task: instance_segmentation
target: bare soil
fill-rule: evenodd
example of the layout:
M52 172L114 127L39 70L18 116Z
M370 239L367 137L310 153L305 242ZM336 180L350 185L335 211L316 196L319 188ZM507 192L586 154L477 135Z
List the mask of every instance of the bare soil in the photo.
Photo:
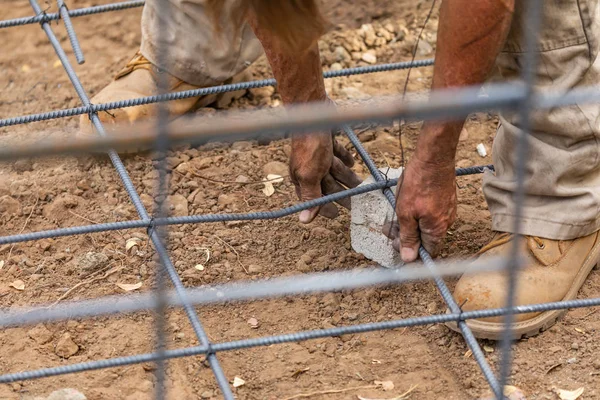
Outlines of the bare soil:
M283 399L302 393L347 389L339 393L312 395L312 399L393 398L415 386L411 399L467 399L484 397L489 389L461 336L439 324L234 351L218 354L228 378L241 377L247 384L234 390L240 399ZM186 287L366 266L370 262L350 249L348 212L343 211L337 220L320 219L305 227L294 216L273 221L171 226L169 250ZM0 247L0 305L3 309L124 293L117 284L142 282L141 292L153 286L155 261L143 229L44 240ZM53 157L0 165L0 235L131 219L137 217L114 169L104 157ZM398 286L201 308L198 312L211 340L217 342L444 312L444 304L432 281ZM292 184L287 179L270 198L261 191L261 185L224 183L245 177L250 181L263 180L267 163L287 163L289 144L284 140L229 144L219 143L173 151L169 163L180 172L171 173L171 193L181 214L274 210L297 202ZM0 332L0 372L7 373L143 353L152 351L154 317L150 311L132 315L76 320L42 326L6 329ZM571 390L586 387L582 399L600 399L599 315L589 308L570 311L564 319L544 334L516 343L512 383L525 391L530 399L555 399L554 387ZM35 25L0 30L0 118L4 118L81 105L42 30ZM322 42L324 67L362 65L366 62L337 57L335 48L361 36L357 32L362 23L373 23L376 29L391 23L395 39L369 45L380 63L407 60L430 3L425 1L334 0L328 3L327 12L335 27ZM73 19L87 62L74 68L92 96L111 81L113 74L138 50L140 8ZM147 364L0 385L0 399L21 399L46 396L55 389L72 387L91 399L151 399L155 380L153 365ZM482 195L480 176L460 178L458 220L448 237L442 257L469 257L491 238L489 215ZM200 357L189 357L168 362L168 386L170 399L221 399L213 374ZM407 71L331 79L327 88L334 99L343 101L402 92ZM480 114L471 117L459 147L459 167L491 163L491 157L481 158L474 149L483 142L490 153L497 120L494 115ZM78 125L77 117L0 129L0 140L32 143L51 135L69 139ZM379 127L361 131L360 136L380 166L398 167L401 163L397 128ZM152 206L155 181L151 154L125 157L125 166L147 206ZM183 311L168 313L168 346L173 349L199 344ZM258 89L231 104L230 108L268 108L281 104L276 93ZM430 85L432 68L412 70L408 88L410 93L424 93ZM33 14L27 2L9 1L0 11L1 20ZM426 30L418 58L432 57L437 19L435 14ZM580 292L581 299L599 294L600 278L595 270ZM402 140L409 157L419 126L409 125ZM483 341L489 363L496 368L500 355L495 343ZM377 388L348 389L373 385L374 380L394 382L395 388L387 393ZM256 79L270 76L264 59L251 68ZM64 27L52 24L74 62ZM137 252L125 252L127 239L140 238ZM72 0L71 9L109 1ZM24 282L24 291L9 286L17 280ZM358 162L356 170L366 177L366 169ZM210 249L211 259L205 263L206 249ZM259 327L247 323L254 317ZM204 263L204 272L193 268Z

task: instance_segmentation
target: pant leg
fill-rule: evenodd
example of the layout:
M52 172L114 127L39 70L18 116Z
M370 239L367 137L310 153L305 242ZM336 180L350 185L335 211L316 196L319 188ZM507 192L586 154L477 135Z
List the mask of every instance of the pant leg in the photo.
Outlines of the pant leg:
M142 38L141 53L157 66L160 59L156 54L160 48L168 47L168 60L160 67L188 83L198 86L218 85L247 68L252 63L263 53L262 46L247 24L239 29L224 24L221 28L222 34L215 34L212 22L206 14L206 0L147 0L142 15ZM166 2L170 9L168 17L159 13L159 2ZM224 8L226 13L234 7L237 0L224 0L230 4ZM163 32L159 32L159 18L168 18L161 24L167 28ZM228 15L224 15L223 21L229 21Z
M590 234L600 229L600 145L600 107L596 104L579 104L579 105L534 112L525 180L526 193L521 224L523 234L552 239L568 240ZM544 4L542 29L538 39L539 66L537 72L537 89L543 93L562 95L574 88L600 84L599 29L599 0L546 0ZM515 205L513 199L516 188L516 147L521 125L519 112L501 114L501 122L493 146L493 161L496 168L495 174L490 172L484 175L484 191L492 216L492 228L498 231L513 232ZM520 23L526 2L517 2L514 22L504 52L498 57L498 68L503 79L518 78L524 50L522 35L527 25Z

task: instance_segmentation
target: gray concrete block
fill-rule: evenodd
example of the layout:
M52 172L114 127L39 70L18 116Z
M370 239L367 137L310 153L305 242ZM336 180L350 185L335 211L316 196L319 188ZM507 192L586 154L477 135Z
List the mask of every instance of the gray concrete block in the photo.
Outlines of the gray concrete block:
M383 225L394 217L394 211L382 191L379 190L352 197L351 202L352 206L351 217L351 244L354 251L362 254L367 258L387 268L395 268L403 264L400 257L399 253L394 250L392 246L392 240L385 236L382 232ZM402 169L386 169L380 169L388 178L393 179L400 177ZM374 182L374 178L370 177L364 181L360 186L369 184ZM390 189L395 192L395 187Z

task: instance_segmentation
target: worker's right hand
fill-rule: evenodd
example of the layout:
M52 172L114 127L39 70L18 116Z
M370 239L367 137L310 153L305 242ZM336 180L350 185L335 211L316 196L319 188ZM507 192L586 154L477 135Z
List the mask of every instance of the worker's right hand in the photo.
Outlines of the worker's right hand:
M407 165L400 180L402 184L398 187L396 210L398 221L395 226L384 228L384 232L392 239L394 248L400 252L401 257L404 262L414 262L418 257L418 251L421 244L434 258L438 255L447 231L453 223L456 217L457 198L454 163L435 163L421 161L416 154Z

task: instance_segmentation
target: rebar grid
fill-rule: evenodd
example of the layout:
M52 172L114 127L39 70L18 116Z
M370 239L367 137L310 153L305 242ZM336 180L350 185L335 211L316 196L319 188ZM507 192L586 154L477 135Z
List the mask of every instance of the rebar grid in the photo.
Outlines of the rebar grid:
M155 352L38 370L0 375L0 383L51 376L152 361L158 364L159 386L156 393L158 399L164 398L163 383L165 375L164 362L169 359L202 354L206 356L225 398L234 398L225 376L216 358L217 352L355 333L448 322L457 322L463 336L497 399L503 399L502 388L509 376L512 315L516 314L600 305L600 298L557 302L513 307L518 261L516 250L508 262L501 261L470 267L474 271L492 271L507 266L510 273L507 307L462 313L441 276L463 273L466 267L463 263L440 270L423 247L419 252L426 268L406 266L396 270L356 270L232 284L190 289L184 287L171 261L164 242L167 226L177 224L278 218L346 197L381 189L393 207L396 202L391 188L398 183L383 176L350 127L344 125L343 129L375 179L375 183L295 205L281 210L241 214L201 215L185 217L168 217L159 212L152 218L146 211L120 158L113 149L108 154L139 216L139 220L74 227L0 237L0 244L21 242L46 238L134 228L146 228L161 262L157 275L157 286L154 293L129 296L114 296L89 301L71 302L48 310L37 308L0 313L0 327L17 326L44 321L50 322L68 318L79 318L139 311L153 308L158 312L157 332L160 339L165 310L169 307L183 307L199 340L200 346L166 351L159 340ZM223 303L366 287L433 278L450 311L446 314L301 332L223 343L209 343L194 305ZM36 16L0 22L0 28L35 23L40 23L83 104L81 107L0 120L1 127L89 113L93 125L100 136L106 137L98 112L119 108L276 84L273 79L147 97L123 102L95 105L91 104L87 95L49 24L53 20L63 18L78 62L84 59L68 17L77 16L141 6L144 1L132 1L69 11L61 0L57 0L59 13L45 14L35 0L29 0ZM506 315L506 330L503 341L503 354L499 378L492 371L465 320ZM524 71L525 90L511 93L495 104L507 108L520 109L527 122L532 109L540 105L566 104L583 96L575 94L557 99L537 98L533 90L533 70L536 60L533 52L529 50ZM431 65L432 59L411 63L399 63L349 69L325 73L325 78ZM522 206L524 173L527 146L526 135L529 127L526 123L518 149L519 154L517 210ZM159 112L156 146L163 162L171 137L168 133L164 114ZM478 108L459 96L456 107L433 108L428 112L434 115L446 112L461 114ZM540 0L530 0L529 16L535 29L539 24ZM482 173L485 166L457 170L457 175ZM159 166L160 187L164 190L167 169ZM174 291L166 291L162 277L164 273L174 286ZM530 50L535 38L536 29L526 30Z

